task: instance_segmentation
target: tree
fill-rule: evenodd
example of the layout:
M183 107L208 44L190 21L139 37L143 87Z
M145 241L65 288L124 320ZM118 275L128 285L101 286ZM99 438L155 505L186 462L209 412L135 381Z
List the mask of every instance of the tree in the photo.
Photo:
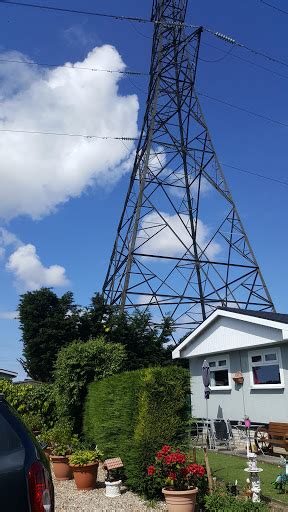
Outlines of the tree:
M21 295L18 307L23 346L23 358L20 362L25 370L31 378L45 382L51 381L54 367L58 351L69 343L78 338L79 330L81 327L81 317L80 308L75 305L72 292L65 293L62 297L58 297L50 288L41 288L40 290L29 292Z
M89 333L90 338L95 339L100 336L104 336L108 333L107 324L108 318L112 316L114 312L114 308L112 306L105 304L103 295L99 293L95 293L92 298L91 302L86 311L86 315L83 316L83 322L87 322Z
M114 311L107 320L106 327L106 337L108 341L121 343L125 348L127 354L127 358L125 366L125 370L132 370L154 366L160 366L172 363L171 356L172 349L168 344L172 331L171 319L167 316L159 326L153 325L151 318L151 313L137 310L130 316L125 312Z

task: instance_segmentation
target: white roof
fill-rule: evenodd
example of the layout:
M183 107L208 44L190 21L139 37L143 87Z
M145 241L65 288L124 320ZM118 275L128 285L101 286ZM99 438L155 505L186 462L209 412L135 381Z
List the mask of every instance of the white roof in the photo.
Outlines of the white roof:
M18 374L19 373L3 369L0 368L0 374L4 374L8 376L16 377Z
M173 350L172 355L173 359L184 357L194 357L205 354L222 352L232 350L236 350L275 343L288 339L288 324L283 322L272 319L254 316L252 310L250 315L248 311L241 313L241 310L237 311L231 311L223 309L217 309L189 335ZM221 333L216 333L214 324L218 322L223 325ZM249 327L248 332L243 327L243 333L237 321L245 322Z

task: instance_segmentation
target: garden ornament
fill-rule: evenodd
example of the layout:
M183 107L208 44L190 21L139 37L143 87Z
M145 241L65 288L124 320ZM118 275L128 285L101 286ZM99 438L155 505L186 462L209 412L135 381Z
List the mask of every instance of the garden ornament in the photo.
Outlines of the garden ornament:
M285 487L288 480L288 461L285 457L281 456L280 459L279 467L283 468L282 472L278 475L273 483L274 488L279 490L284 493L285 491Z

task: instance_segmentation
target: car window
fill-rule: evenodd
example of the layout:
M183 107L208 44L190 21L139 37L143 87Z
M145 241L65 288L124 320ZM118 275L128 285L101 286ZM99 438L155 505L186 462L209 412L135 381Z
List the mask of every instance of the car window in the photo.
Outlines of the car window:
M19 437L15 432L13 428L4 417L0 414L0 474L9 471L22 468L24 464L25 456L25 449Z
M4 417L0 413L0 456L5 455L12 451L18 450L18 449L23 447L20 439L17 435L12 427Z

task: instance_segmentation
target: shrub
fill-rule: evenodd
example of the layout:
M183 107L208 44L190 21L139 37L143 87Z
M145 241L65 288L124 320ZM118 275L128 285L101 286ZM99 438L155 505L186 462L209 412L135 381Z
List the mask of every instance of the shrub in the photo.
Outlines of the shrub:
M205 505L205 510L208 512L264 512L268 512L268 507L263 503L253 503L252 501L239 498L235 498L235 497L224 492L219 491L215 491L212 495L208 495L204 497Z
M102 452L100 451L96 448L95 450L80 450L73 453L73 454L69 456L69 462L72 466L73 465L81 466L94 463L100 461L98 460L102 460L103 456Z
M58 456L66 456L72 453L80 447L80 443L79 439L77 435L73 434L72 429L70 424L66 421L62 422L58 421L51 430L46 433L46 439L48 440L48 444L51 449L51 454ZM45 432L43 438L43 441L45 438Z
M85 405L84 422L84 432L87 439L91 442L97 443L103 449L105 458L110 457L120 456L123 460L126 477L126 484L136 491L153 497L157 492L149 487L147 476L147 467L153 462L155 454L163 445L169 443L180 444L184 441L190 414L189 392L190 394L189 373L186 369L171 367L161 368L151 368L124 373L98 382L90 384Z
M71 422L75 430L80 432L82 424L82 411L88 383L99 380L112 375L118 372L122 369L126 355L125 350L121 344L107 344L103 338L99 338L84 343L80 341L76 341L70 344L59 352L55 368L55 380L57 411L59 418L65 418Z
M52 384L39 384L35 385L29 384L14 384L8 381L9 380L0 379L0 393L3 393L6 400L20 415L27 426L32 430L45 430L52 427L56 420L56 407L54 395L54 389Z

